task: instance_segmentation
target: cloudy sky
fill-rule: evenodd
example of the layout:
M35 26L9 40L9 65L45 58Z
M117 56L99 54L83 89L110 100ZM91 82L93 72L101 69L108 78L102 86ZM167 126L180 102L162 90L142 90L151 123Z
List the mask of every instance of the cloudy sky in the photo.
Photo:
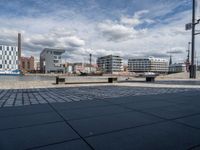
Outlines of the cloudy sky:
M87 61L90 53L95 57L111 54L120 55L126 59L134 57L152 56L159 57L168 58L171 53L175 62L180 62L186 60L187 52L186 54L187 44L191 38L191 31L185 31L185 24L191 22L191 11L192 5L191 0L0 0L0 44L16 45L17 41L17 33L21 32L23 36L23 55L28 56L32 55L39 58L39 54L45 47L63 48L66 50L65 57L66 61L78 62ZM197 37L197 58L198 56L198 50L200 47L199 37ZM200 16L200 11L197 9L197 16Z

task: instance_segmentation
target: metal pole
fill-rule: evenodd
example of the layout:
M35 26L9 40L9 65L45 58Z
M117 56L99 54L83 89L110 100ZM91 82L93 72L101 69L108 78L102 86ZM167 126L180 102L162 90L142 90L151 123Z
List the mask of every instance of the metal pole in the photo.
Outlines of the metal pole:
M187 49L188 54L187 59L188 63L190 63L190 49L191 45L190 47L191 43L192 42L188 42L188 51Z
M92 54L90 54L90 60L89 58L90 64L90 72L91 74L91 70L92 60Z
M193 0L193 8L192 12L193 10L192 15L192 41L191 45L192 43L191 57L191 61L190 74L190 78L196 78L196 66L194 62L195 47L195 0Z

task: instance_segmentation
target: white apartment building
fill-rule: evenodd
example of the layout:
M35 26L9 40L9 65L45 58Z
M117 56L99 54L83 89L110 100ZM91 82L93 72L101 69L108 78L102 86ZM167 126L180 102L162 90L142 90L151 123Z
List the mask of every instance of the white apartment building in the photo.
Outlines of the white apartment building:
M18 74L19 72L18 67L19 69L18 62L18 48L15 46L0 45L0 74Z
M97 59L97 63L99 70L103 72L104 73L115 73L122 72L123 70L123 61L122 57L119 56L109 55L108 56L100 57Z
M166 59L151 57L147 58L137 58L129 59L128 62L128 68L129 72L148 72L163 73L167 73L169 69L169 61Z

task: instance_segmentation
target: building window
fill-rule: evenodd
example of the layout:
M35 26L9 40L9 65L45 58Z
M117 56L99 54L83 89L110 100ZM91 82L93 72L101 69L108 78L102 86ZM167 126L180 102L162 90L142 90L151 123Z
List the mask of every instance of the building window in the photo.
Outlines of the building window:
M9 51L9 47L7 47L7 51Z
M22 64L22 68L25 69L25 62L23 60Z
M0 69L2 69L2 64L0 64Z
M30 68L30 62L27 62L28 68L29 70Z
M3 50L2 46L0 46L0 50Z

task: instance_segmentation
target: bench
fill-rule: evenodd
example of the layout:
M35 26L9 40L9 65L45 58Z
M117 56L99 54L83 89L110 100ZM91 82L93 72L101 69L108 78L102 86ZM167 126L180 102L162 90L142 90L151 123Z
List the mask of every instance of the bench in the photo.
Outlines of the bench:
M156 76L146 76L146 82L155 82L155 80Z
M56 84L81 84L96 83L116 83L118 81L117 77L68 77L60 76L62 77L57 76L56 79Z

